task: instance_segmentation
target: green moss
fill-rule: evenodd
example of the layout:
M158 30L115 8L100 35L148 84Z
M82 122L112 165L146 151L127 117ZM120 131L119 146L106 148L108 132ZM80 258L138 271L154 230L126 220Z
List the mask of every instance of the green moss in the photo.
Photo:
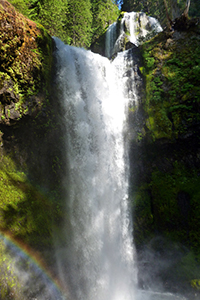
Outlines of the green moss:
M15 270L15 258L12 257L9 253L3 240L0 240L0 267L1 265L0 274L1 279L0 288L0 295L1 299L12 299L12 295L14 295L16 300L20 300L23 299L21 294L20 293L20 283L16 275Z
M11 158L4 156L0 163L0 228L3 230L7 230L12 233L12 236L19 237L28 244L34 247L41 248L45 246L52 246L52 224L54 209L51 199L46 195L42 193L38 187L36 187L29 182L26 175L23 171L17 169Z
M52 39L41 25L37 25L33 22L27 19L17 12L13 13L13 7L8 5L5 10L3 6L0 6L0 18L6 19L9 24L9 28L3 28L0 30L1 36L0 48L1 52L1 73L0 75L2 79L0 88L8 86L11 95L4 96L4 106L12 102L20 104L16 108L20 113L21 118L24 114L23 103L28 104L30 96L34 95L43 94L43 103L47 93L51 71L52 49ZM10 118L7 115L5 119Z
M199 43L197 39L192 39L196 34L189 32L179 39L173 38L173 34L169 39L163 31L158 36L143 44L142 48L144 65L143 73L146 79L146 99L144 103L145 110L148 116L147 121L147 126L153 139L159 139L164 137L168 139L176 138L186 133L190 127L199 122L199 113L197 109L200 97L200 90L199 86L200 74L199 62L200 48Z
M139 242L154 234L155 230L175 241L184 243L197 254L200 254L200 243L199 239L200 229L200 221L199 217L200 205L199 201L200 195L200 179L198 170L191 170L184 167L181 163L175 162L173 169L169 172L164 172L157 170L152 171L151 182L142 185L138 190L136 194L135 211L136 209L136 236ZM182 200L179 200L180 195L183 195Z
M200 279L194 279L192 280L191 281L191 285L194 289L199 290L200 290Z
M153 237L154 226L153 221L153 215L151 209L151 201L148 186L145 184L141 186L140 187L134 195L134 209L133 207L134 215L134 238L135 242L138 247Z

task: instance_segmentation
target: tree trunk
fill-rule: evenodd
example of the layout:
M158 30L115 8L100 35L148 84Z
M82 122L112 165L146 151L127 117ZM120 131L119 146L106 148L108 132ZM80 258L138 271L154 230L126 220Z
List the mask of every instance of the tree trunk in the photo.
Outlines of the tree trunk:
M189 10L190 4L190 0L187 0L186 2L186 6L184 11L183 14L185 17L188 17Z
M166 0L163 0L164 2L166 12L167 22L167 26L170 30L172 23L172 21L169 15L167 4Z

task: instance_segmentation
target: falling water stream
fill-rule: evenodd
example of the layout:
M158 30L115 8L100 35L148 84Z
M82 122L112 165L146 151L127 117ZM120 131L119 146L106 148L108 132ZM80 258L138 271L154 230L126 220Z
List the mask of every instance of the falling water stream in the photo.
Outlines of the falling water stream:
M135 257L131 229L131 220L128 205L128 159L126 151L124 136L126 129L126 115L128 100L124 95L120 77L121 57L111 65L108 59L86 50L64 45L61 41L56 39L58 72L57 77L66 128L66 157L68 173L66 179L68 183L68 194L66 207L68 218L66 222L66 228L67 252L59 253L61 273L69 272L70 276L70 281L75 299L94 300L134 300L134 287L136 283L136 270L134 261Z
M147 16L145 13L139 12L125 12L121 20L120 25L116 22L110 25L106 33L106 47L105 51L106 57L110 58L114 55L120 51L123 51L128 40L133 46L139 46L145 39L149 39L162 30L162 28L159 23L155 18ZM116 29L120 27L120 30Z
M152 294L137 291L137 275L136 258L132 236L132 223L128 195L129 165L127 151L128 147L127 134L127 110L130 103L137 105L137 93L134 82L134 71L130 74L132 68L133 60L128 51L120 52L112 63L106 58L86 50L66 45L55 37L56 49L56 83L59 93L60 104L62 108L63 122L66 129L65 143L66 163L66 175L62 182L66 187L66 218L62 233L62 243L58 238L57 256L60 278L68 288L69 294L69 299L82 300L123 300L152 299ZM108 34L112 37L112 43L107 38L108 48L107 53L111 53L114 46L115 35L113 31L116 25L113 25ZM162 299L172 299L169 295L162 295ZM159 294L154 294L154 299L161 299Z

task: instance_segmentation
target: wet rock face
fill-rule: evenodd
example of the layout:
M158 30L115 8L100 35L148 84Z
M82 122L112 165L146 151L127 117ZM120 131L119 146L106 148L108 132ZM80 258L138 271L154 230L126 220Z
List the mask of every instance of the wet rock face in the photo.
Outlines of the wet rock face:
M20 118L25 114L35 114L35 111L41 108L45 97L44 91L41 93L42 88L45 88L47 81L47 70L50 71L50 62L52 47L52 41L50 36L45 31L43 27L36 24L19 13L15 9L8 1L0 0L0 83L0 123L6 124L10 124ZM34 106L33 103L33 95L37 95L40 94L40 96L34 99Z
M194 252L198 256L200 252L199 233L200 224L199 219L200 205L199 207L200 179L199 173L200 165L200 130L199 107L200 91L199 84L200 76L199 53L200 28L195 19L187 22L185 26L180 26L176 29L168 31L167 29L149 41L143 44L140 48L144 65L140 68L145 80L145 95L141 103L143 110L143 123L140 116L137 130L138 140L131 140L130 155L130 165L131 171L130 180L135 198L134 203L134 236L137 249L139 249L151 239L160 235L181 245ZM177 268L176 283L184 282L185 278L193 279L187 274L183 274L183 264L187 265L187 253ZM172 287L174 282L170 279L171 271L165 276ZM175 24L179 24L180 19ZM185 284L189 290L190 287Z

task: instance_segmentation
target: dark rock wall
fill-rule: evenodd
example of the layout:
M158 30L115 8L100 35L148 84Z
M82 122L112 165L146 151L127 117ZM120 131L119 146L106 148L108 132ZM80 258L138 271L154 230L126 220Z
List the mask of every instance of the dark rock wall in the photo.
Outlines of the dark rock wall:
M199 20L184 20L180 18L175 21L176 25L169 31L164 31L140 47L143 58L143 65L140 69L144 79L145 95L140 103L141 116L139 126L135 134L137 138L131 140L130 153L131 175L130 179L134 224L134 236L139 255L139 274L143 286L152 284L151 277L156 276L158 281L173 291L189 291L191 286L198 290L197 284L194 279L200 275L199 261L200 249L200 224L199 220L200 210L200 113L199 109L200 93L199 83L200 79L200 46L199 42L200 36ZM172 265L168 257L170 252L174 260ZM189 297L194 298L193 291Z
M52 222L60 211L60 204L59 200L61 196L60 186L61 160L62 155L60 135L61 131L59 123L59 108L55 103L52 79L53 47L53 40L41 25L36 24L16 11L8 1L0 1L0 121L0 191L0 232L9 231L15 238L20 239L38 250L44 250L46 246L53 247Z
M62 218L61 209L62 188L60 183L63 175L62 150L62 132L59 120L60 111L55 99L52 71L54 42L42 26L33 22L17 12L9 2L1 0L0 5L0 237L8 236L19 245L25 245L37 253L39 260L46 261L49 269L55 270L55 266L52 223L58 224ZM10 299L14 297L18 299L28 299L28 295L23 298L20 286L20 280L9 271L13 269L13 257L9 255L6 244L1 239L0 244L0 299Z
M189 177L194 171L196 175L193 174L194 180L198 180L198 171L200 166L199 155L200 122L199 108L200 92L199 83L200 77L199 56L200 52L199 41L199 26L192 26L186 30L176 30L169 32L163 32L153 39L148 42L144 43L141 49L143 57L144 67L142 70L144 77L146 94L142 103L145 119L142 128L140 128L140 144L138 147L140 154L140 162L137 166L136 180L138 185L146 183L153 189L155 182L153 184L152 177L155 172L159 172L163 176L171 176L179 164L180 170L180 174L184 171ZM163 221L168 210L173 209L173 204L171 208L165 203L165 208L162 216L155 216ZM166 231L169 232L168 224L173 227L173 221L166 220ZM161 228L161 223L154 221L155 230ZM167 196L168 190L163 185L163 187ZM189 188L185 181L185 191ZM177 202L177 195L174 195L174 201ZM162 207L162 198L159 198L160 204ZM150 202L154 202L154 195ZM190 238L190 243L192 243L192 234ZM180 219L180 228L182 222ZM173 235L175 234L173 228ZM156 213L154 208L154 214Z

